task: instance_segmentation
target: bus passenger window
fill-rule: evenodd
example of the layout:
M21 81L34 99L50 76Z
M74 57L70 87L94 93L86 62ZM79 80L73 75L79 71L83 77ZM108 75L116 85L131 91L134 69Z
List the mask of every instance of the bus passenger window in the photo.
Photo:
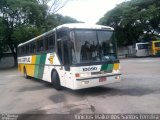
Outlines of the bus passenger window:
M35 53L36 51L36 47L35 43L36 42L30 44L30 53Z
M44 50L43 41L43 39L39 41L38 40L37 45L38 46L37 51L39 52Z
M46 50L50 49L47 47L49 47L48 42L48 37L46 37L45 40L45 50Z
M19 47L18 50L18 55L22 55L22 47Z
M25 53L28 54L29 52L29 44L28 46L27 44Z
M21 48L22 52L21 50L21 55L25 54L24 53L24 47Z
M49 40L48 44L49 42L49 49L54 49L55 43L55 39L53 35L48 37L50 38L47 40Z
M24 46L23 49L23 53L26 54L26 46Z

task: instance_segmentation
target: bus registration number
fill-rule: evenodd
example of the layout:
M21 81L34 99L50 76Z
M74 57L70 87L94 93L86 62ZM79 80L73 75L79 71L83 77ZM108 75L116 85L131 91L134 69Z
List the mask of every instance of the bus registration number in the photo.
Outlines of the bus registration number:
M100 79L99 77L99 82L103 82L107 80L107 78L105 77L101 77Z

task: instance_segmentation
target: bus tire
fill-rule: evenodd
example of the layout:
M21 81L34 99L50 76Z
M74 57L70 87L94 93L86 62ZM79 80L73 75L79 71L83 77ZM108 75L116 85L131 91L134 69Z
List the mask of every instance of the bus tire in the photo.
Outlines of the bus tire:
M27 75L27 71L25 67L24 68L24 78L27 79L30 77Z
M54 70L53 69L51 76L51 80L53 87L57 90L62 90L63 88L60 83L60 81L58 73Z

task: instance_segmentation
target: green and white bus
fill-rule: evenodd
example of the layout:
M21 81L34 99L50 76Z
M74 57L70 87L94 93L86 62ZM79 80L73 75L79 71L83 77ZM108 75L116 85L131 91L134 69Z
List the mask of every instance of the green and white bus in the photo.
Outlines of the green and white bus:
M24 43L18 44L18 70L23 73L25 78L32 77L40 79L46 81L51 82L56 89L61 89L62 87L66 87L72 89L79 89L92 87L112 83L120 81L120 68L119 61L117 57L116 43L114 37L114 29L110 27L98 25L90 25L83 23L75 23L73 24L66 24L59 26L52 30L30 40Z

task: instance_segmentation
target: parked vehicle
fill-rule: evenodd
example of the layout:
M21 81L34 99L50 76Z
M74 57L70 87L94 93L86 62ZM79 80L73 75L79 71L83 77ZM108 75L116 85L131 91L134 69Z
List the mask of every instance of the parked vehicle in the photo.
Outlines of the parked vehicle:
M147 42L145 43L136 43L135 46L135 56L140 57L149 56L150 54L149 49L149 45L151 45Z
M158 41L152 41L151 44L151 54L154 56L160 56L160 40L156 40Z

